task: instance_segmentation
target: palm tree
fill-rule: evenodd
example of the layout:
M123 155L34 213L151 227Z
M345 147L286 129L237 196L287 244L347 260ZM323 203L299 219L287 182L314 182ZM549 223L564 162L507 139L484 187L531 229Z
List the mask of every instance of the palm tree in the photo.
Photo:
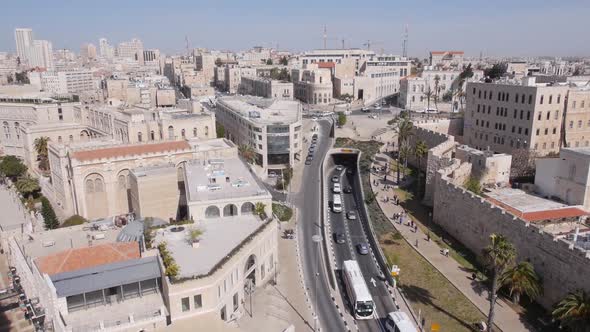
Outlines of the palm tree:
M248 162L248 163L253 164L255 160L255 152L253 148L249 145L239 145L238 151L242 158Z
M421 167L421 161L424 156L428 154L428 147L424 141L423 140L419 140L416 144L414 148L414 156L416 157L417 161L418 175L417 173L418 179L418 193L420 189L421 191L421 177L420 173Z
M439 85L441 79L439 75L437 73L434 78L434 96L435 106L438 110L437 102L439 97L440 89Z
M495 311L495 306L499 281L500 277L509 266L514 262L516 255L516 250L511 242L507 238L500 234L492 234L490 237L490 243L487 247L483 249L483 255L489 267L492 267L492 281L489 294L490 309L489 310L487 325L487 332L491 332L493 327L493 323Z
M407 168L407 164L408 158L412 153L412 149L410 145L407 140L404 140L401 145L399 149L398 168L398 184L399 182L399 172L401 167L402 169L401 160L403 160L404 175L405 175L405 171Z
M24 195L25 197L29 197L31 195L35 192L40 190L40 188L38 180L27 175L26 176L20 177L17 181L15 185L18 191Z
M39 168L43 169L44 170L49 170L48 157L48 144L49 138L44 136L37 138L34 141L34 147L39 159Z
M255 204L255 212L258 216L262 217L266 214L265 210L266 206L264 203L260 202L259 202Z
M430 109L430 101L433 96L433 91L428 86L426 93L425 91L424 95L427 99L427 109Z
M401 117L394 128L394 131L397 135L398 157L397 180L398 184L400 181L400 171L401 165L399 165L401 160L401 152L402 146L412 134L413 129L413 125L409 118L404 116L405 117Z
M566 297L557 304L552 314L554 318L561 320L562 324L570 328L574 332L586 332L590 331L590 295L584 290L580 289L570 293Z
M525 294L531 299L533 299L540 295L541 291L541 286L539 278L534 269L533 265L529 262L524 261L519 263L515 266L505 271L501 277L500 281L500 285L508 287L513 303L519 303L521 294Z

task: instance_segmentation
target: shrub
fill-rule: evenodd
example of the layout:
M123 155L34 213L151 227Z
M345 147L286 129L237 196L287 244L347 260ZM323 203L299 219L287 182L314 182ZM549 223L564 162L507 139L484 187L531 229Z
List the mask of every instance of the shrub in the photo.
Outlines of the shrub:
M41 213L44 219L45 228L49 230L50 229L55 229L59 227L59 222L50 202L49 201L46 197L42 197L41 200L42 205L42 209Z
M84 224L84 223L88 222L84 217L77 215L73 215L64 221L60 227L67 227Z
M482 191L482 188L480 183L477 179L473 177L469 177L464 184L464 187L468 190L474 193L474 194L481 195Z
M272 203L272 209L274 214L278 217L280 221L289 221L292 217L293 213L292 209L284 205L276 203Z
M26 173L27 169L27 166L23 164L21 160L14 156L5 156L0 163L0 173L1 173L10 178L14 181L19 177Z

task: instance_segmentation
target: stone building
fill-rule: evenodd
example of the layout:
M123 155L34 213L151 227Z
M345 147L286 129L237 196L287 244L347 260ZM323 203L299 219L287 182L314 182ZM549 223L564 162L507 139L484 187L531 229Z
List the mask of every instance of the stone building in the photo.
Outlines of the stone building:
M442 69L462 69L463 65L463 61L464 53L463 51L430 51L430 66Z
M269 78L257 77L243 77L240 85L239 92L241 94L251 95L260 97L277 99L282 100L292 100L294 96L293 87L293 83L286 81L273 80Z
M316 69L307 69L303 70L295 69L292 70L292 79L294 87L294 97L302 102L315 105L322 104L331 104L333 95L333 87L330 70L325 68L320 68Z

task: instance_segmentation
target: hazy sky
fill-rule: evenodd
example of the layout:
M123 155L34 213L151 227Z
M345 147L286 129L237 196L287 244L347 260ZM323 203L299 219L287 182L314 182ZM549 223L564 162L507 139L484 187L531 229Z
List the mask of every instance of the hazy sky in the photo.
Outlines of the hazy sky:
M508 55L523 56L546 55L590 55L590 0L435 0L407 1L289 0L185 0L96 0L2 0L0 7L0 51L11 51L15 50L14 27L32 27L36 39L49 39L54 49L69 48L78 52L80 45L86 42L98 43L98 38L105 37L113 44L135 37L141 38L146 48L159 48L166 52L185 50L185 35L189 38L190 46L220 49L243 50L255 45L270 46L296 51L323 47L323 26L328 26L328 47L339 48L344 37L346 47L362 47L368 38L373 41L372 49L400 54L404 24L409 24L409 55L424 57L429 50L464 50L469 55Z

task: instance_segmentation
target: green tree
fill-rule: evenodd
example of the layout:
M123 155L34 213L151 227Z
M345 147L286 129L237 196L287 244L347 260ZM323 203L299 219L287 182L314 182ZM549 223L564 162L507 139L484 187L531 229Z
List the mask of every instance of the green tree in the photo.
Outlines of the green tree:
M288 64L288 60L286 56L284 56L280 59L279 63L280 65L287 66Z
M501 277L500 282L501 285L507 287L514 303L519 303L521 294L526 294L531 300L539 296L541 292L541 286L539 278L534 269L533 265L529 262L525 262L521 262L515 266L506 270Z
M0 163L0 173L10 178L14 181L19 177L26 173L27 169L26 165L23 164L21 160L14 156L9 155L9 156L4 157Z
M423 140L419 140L416 144L414 148L414 156L416 157L418 169L418 175L417 173L418 181L418 193L420 192L421 188L421 170L420 172L422 158L428 154L428 147L424 141Z
M88 222L88 220L81 216L77 215L72 215L72 216L65 220L60 227L63 228L63 227L67 227L84 224L84 223Z
M434 96L435 108L437 108L438 110L437 102L439 98L440 90L440 81L441 79L439 75L437 73L434 78Z
M490 68L484 70L484 75L490 80L494 80L499 78L505 75L507 70L507 64L505 63L499 63L495 64Z
M408 138L412 135L413 131L413 124L407 116L401 116L393 129L397 136L397 144L399 155L398 160L401 167L401 159L400 161L401 154L401 150L403 143L407 141ZM400 166L397 169L397 182L400 182Z
M490 243L487 247L483 249L483 256L487 264L492 270L492 280L489 292L489 299L490 307L488 315L487 328L487 332L492 332L495 313L495 307L497 296L497 292L500 278L509 266L512 265L516 257L516 250L511 242L507 238L500 234L492 234L490 237Z
M225 136L225 129L223 125L218 122L216 122L216 137L219 138L224 138Z
M43 217L46 230L58 228L59 226L59 222L52 206L48 199L46 197L42 197L41 199L42 207L41 214Z
M347 117L345 113L344 115L344 112L338 112L338 124L339 126L343 126L345 125L347 121Z
M256 154L253 148L249 145L243 144L238 147L238 151L240 156L249 163L252 164L254 163Z
M430 86L428 86L426 92L424 93L424 97L426 97L427 101L427 109L430 109L430 102L433 97L434 93L433 92L430 88Z
M37 179L33 178L28 175L24 176L22 176L16 181L15 185L18 191L24 196L28 198L29 197L36 192L38 192L40 189L39 183Z
M255 214L261 217L261 218L265 218L266 217L266 213L265 208L266 210L266 206L264 203L260 202L259 202L255 204L255 211L254 209Z
M564 299L557 303L552 313L553 317L561 321L562 324L570 328L572 332L590 332L590 295L584 290L580 289L573 292L569 293Z
M273 60L271 59L267 59L266 61L266 65L273 65Z
M30 82L26 71L22 71L24 72L19 72L15 73L15 79L17 84L30 84Z
M44 136L42 137L36 138L34 141L34 147L38 157L39 164L39 168L43 170L49 170L48 153L48 144L49 138Z
M478 179L474 177L470 177L465 181L464 186L465 188L470 191L478 195L481 195L482 190L481 185Z
M409 156L411 155L413 151L408 141L404 140L401 145L399 149L399 156L398 160L403 160L403 163L404 175L407 168L408 160ZM398 164L398 175L399 177L399 172L401 167ZM399 184L399 179L398 182Z
M218 67L222 66L223 63L222 62L221 58L217 58L215 61L215 65Z

